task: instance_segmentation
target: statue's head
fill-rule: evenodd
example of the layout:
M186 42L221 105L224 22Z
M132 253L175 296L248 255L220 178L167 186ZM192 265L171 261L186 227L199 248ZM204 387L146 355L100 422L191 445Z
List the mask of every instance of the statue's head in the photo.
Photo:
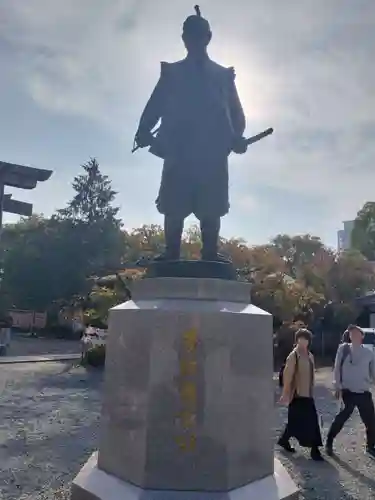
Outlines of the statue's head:
M212 33L210 27L209 22L201 16L200 8L197 4L195 7L196 14L188 17L185 21L183 25L183 29L182 38L186 48L190 52L200 51L206 48L210 42L212 37Z

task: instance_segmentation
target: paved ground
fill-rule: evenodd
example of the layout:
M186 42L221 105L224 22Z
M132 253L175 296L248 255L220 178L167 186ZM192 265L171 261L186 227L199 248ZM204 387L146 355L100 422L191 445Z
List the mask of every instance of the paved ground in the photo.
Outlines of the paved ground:
M97 447L99 425L101 372L86 372L82 367L75 367L70 363L41 363L37 364L6 365L0 366L0 497L9 500L68 500L70 482L91 453ZM375 496L375 463L363 453L364 432L356 414L338 441L338 459L322 464L312 463L302 450L294 459L280 455L281 459L303 490L302 500L373 500ZM319 385L317 389L317 403L322 416L325 431L336 409L336 404L329 393L330 372L322 371L319 376ZM277 407L277 433L285 418L285 409Z

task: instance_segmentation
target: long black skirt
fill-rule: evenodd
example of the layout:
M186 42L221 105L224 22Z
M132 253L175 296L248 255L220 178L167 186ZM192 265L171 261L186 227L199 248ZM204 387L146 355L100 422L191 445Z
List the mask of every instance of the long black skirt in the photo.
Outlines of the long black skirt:
M314 400L313 398L305 397L295 396L288 407L288 421L284 433L284 439L296 438L301 447L318 447L322 446L322 440L318 416Z

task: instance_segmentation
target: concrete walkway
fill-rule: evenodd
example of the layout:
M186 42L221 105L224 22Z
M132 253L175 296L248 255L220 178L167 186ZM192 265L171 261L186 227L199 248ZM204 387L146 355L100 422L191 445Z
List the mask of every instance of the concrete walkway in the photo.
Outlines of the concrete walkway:
M59 354L41 355L19 356L6 356L0 357L0 364L30 363L48 362L55 361L72 361L81 359L81 354L76 354L73 353L69 354Z

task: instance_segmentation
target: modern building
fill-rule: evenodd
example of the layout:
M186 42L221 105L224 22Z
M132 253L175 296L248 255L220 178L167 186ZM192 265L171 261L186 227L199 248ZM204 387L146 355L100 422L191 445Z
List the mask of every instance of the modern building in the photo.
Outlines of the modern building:
M338 231L337 235L338 239L337 249L338 251L347 250L351 248L351 236L354 226L354 220L350 221L344 221L343 224L344 228Z

